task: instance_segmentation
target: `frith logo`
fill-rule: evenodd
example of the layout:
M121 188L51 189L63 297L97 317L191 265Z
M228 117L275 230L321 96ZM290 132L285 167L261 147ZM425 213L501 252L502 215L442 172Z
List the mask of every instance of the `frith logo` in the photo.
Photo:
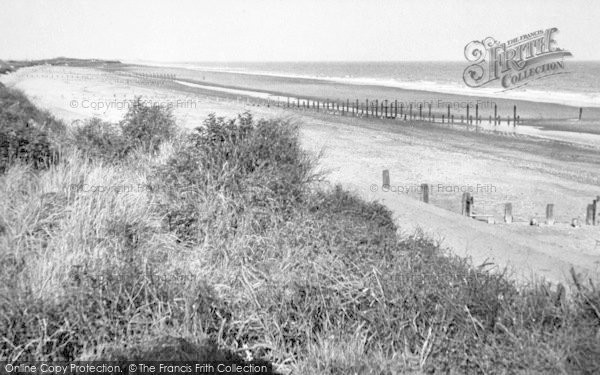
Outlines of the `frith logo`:
M540 30L509 40L503 44L491 37L486 38L481 41L473 41L466 45L464 52L466 59L474 63L465 69L462 80L470 87L481 87L494 81L499 80L502 87L507 91L524 85L532 80L547 77L552 75L566 73L564 61L564 57L573 56L570 52L558 47L554 38L558 31L557 27L544 30Z

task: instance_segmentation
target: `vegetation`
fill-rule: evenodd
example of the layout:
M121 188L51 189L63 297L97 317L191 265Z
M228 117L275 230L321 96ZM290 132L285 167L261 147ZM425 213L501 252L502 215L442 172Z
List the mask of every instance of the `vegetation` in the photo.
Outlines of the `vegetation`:
M48 112L38 110L21 92L8 89L2 85L0 89L0 173L3 173L12 163L27 163L34 169L43 169L58 161L58 150L60 146L60 139L66 129L64 125L52 117Z
M317 160L300 149L296 127L280 120L256 120L246 113L230 120L212 116L190 134L159 142L166 133L152 124L147 130L143 124L161 113L137 109L129 113L120 127L91 120L70 138L74 145L64 150L59 164L31 174L32 165L12 164L0 178L0 360L66 360L90 358L197 358L233 356L241 360L260 358L276 363L281 371L303 374L492 373L600 373L600 291L575 275L571 289L543 284L517 285L506 276L471 266L466 260L451 256L419 234L400 239L391 214L383 205L363 201L338 186L330 187L313 171ZM119 162L106 163L105 154ZM166 346L147 344L159 340Z

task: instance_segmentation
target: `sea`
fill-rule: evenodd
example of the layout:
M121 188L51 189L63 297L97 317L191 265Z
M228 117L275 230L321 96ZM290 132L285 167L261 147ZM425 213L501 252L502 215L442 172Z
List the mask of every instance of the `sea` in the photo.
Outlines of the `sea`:
M534 101L586 107L600 107L600 61L575 61L565 60L564 73L530 81L524 86L509 90L504 89L498 80L483 87L473 88L467 86L463 80L463 73L468 66L468 62L173 62L131 61L126 62L146 65L182 68L203 71L217 71L241 74L262 75L324 80L349 84L382 86L441 93Z

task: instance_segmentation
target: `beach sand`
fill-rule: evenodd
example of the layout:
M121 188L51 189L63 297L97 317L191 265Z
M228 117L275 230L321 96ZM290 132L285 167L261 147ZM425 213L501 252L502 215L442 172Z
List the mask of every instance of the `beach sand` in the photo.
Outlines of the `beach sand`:
M138 95L157 103L172 105L179 123L186 127L198 126L211 111L221 116L232 116L248 110L258 117L285 117L300 124L303 145L308 151L324 151L320 167L328 172L329 184L339 183L365 198L382 202L392 210L401 231L407 235L420 229L459 256L471 256L475 264L492 263L497 267L509 267L517 278L530 281L533 274L553 281L565 281L571 266L596 278L600 269L600 247L595 244L600 238L600 227L583 226L575 229L569 225L573 218L584 219L586 205L600 193L600 154L593 134L573 132L565 140L564 131L544 131L531 127L530 134L512 132L507 128L501 134L467 131L461 125L452 127L413 121L392 121L336 116L316 112L253 105L243 93L206 90L170 82L159 84L132 79L121 72L109 72L92 69L62 67L44 68L34 67L0 78L7 86L21 89L37 104L70 123L94 116L110 121L118 121L126 111L128 102ZM253 76L251 82L236 82L236 88L262 92L276 85L285 94L313 94L317 97L333 97L332 93L347 94L351 88L321 82L280 84L270 79L256 84L257 77ZM463 189L474 189L476 213L493 215L498 224L489 224L459 215L460 200ZM573 107L519 102L524 113L548 112L569 119ZM536 216L542 223L547 203L553 203L557 225L528 226L529 219ZM506 202L511 202L516 223L502 224L502 213ZM394 192L381 191L382 169L389 169ZM418 188L423 182L431 185L430 204L421 203ZM387 97L387 89L360 87L360 95L377 94L371 97ZM223 86L226 82L205 77L206 84ZM197 72L192 72L188 78L177 72L178 78L198 80ZM418 100L421 95L437 95L417 92L409 100ZM143 68L167 73L171 69ZM555 123L565 128L568 121ZM502 106L510 109L509 102Z

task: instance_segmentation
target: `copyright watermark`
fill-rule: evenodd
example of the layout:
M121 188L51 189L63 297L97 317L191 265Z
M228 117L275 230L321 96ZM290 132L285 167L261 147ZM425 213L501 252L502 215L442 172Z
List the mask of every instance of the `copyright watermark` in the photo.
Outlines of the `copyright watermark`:
M119 110L123 110L131 108L137 100L113 99L106 99L102 100L86 99L81 100L77 99L72 99L69 103L69 107L75 109L81 108L82 109L90 109L96 111ZM141 103L148 106L153 107L174 108L194 109L198 108L199 101L195 99L179 99L171 100L159 99L155 100L149 99L140 99Z
M393 185L389 185L371 184L369 188L371 192L379 192L400 194L423 193L424 189L428 189L430 193L463 193L467 192L472 193L494 193L498 192L497 186L490 184L457 185L439 184L433 184L425 185L421 184Z

